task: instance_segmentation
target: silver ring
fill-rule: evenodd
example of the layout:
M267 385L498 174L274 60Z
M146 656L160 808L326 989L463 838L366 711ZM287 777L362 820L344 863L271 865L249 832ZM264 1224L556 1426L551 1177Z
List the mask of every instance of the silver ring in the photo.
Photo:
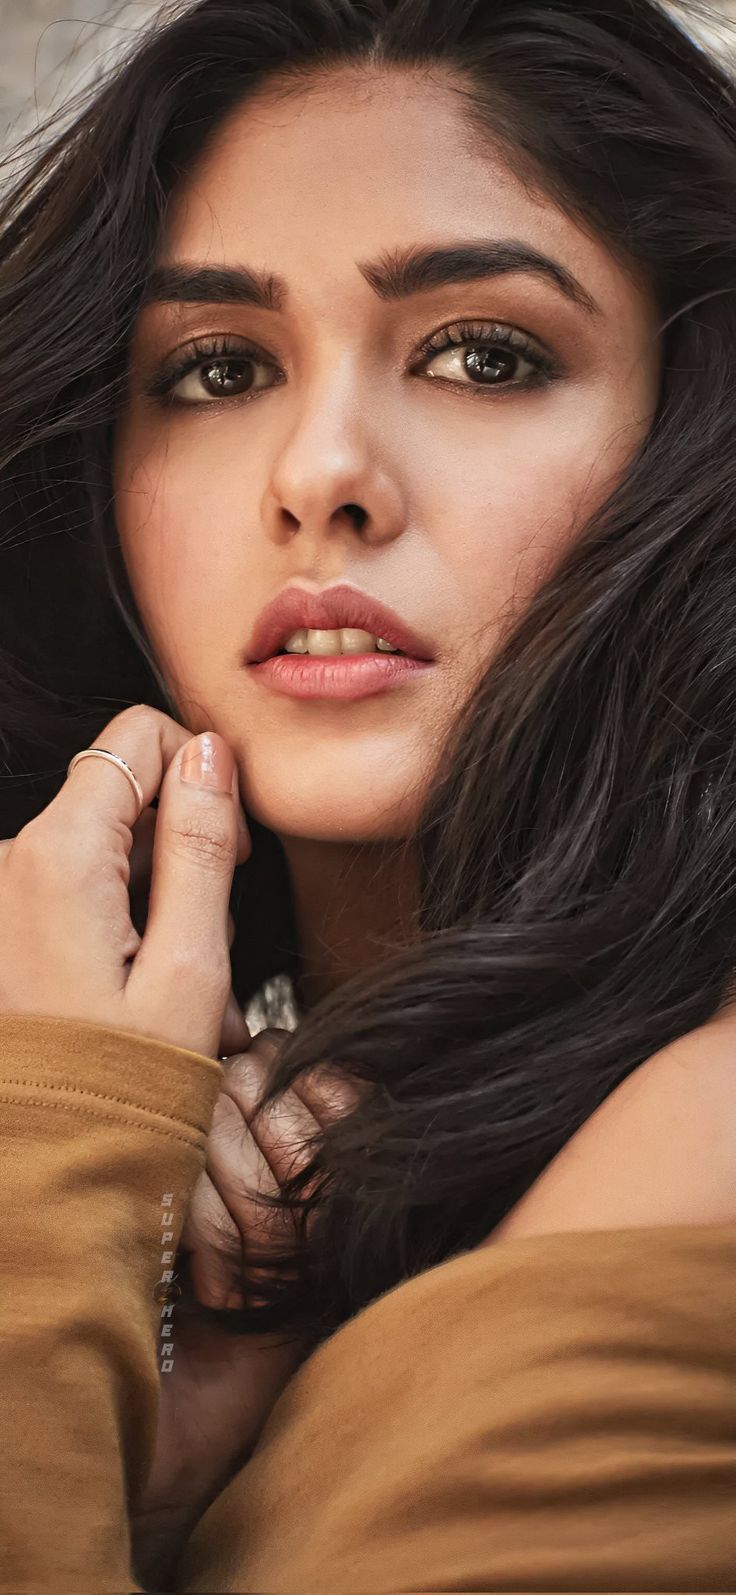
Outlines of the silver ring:
M87 748L77 753L71 760L67 769L67 778L82 759L90 757L101 757L114 763L122 770L135 792L138 803L137 821L144 805L144 794L141 786L130 766L118 755L99 748Z

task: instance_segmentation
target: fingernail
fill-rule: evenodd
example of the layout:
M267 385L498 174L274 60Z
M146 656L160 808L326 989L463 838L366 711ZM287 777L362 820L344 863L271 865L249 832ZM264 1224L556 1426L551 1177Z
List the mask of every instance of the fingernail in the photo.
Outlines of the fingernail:
M227 793L232 789L234 760L229 748L223 740L204 732L186 746L180 763L179 772L182 781Z

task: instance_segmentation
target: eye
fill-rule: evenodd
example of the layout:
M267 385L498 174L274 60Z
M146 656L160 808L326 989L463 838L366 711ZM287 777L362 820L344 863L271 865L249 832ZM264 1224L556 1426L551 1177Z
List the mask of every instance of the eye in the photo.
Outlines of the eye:
M412 370L454 387L487 392L491 390L544 387L564 373L554 357L526 333L513 327L497 324L460 323L437 332L420 347L421 359ZM270 356L256 346L227 336L192 341L176 358L167 360L153 375L144 390L149 398L168 404L194 407L235 399L246 400L284 380L283 374Z
M431 379L440 380L459 386L493 389L516 387L524 388L545 386L561 374L558 363L527 334L518 329L498 324L484 325L464 323L439 331L422 346L423 357L419 369Z
M269 379L278 374L278 369L272 360L255 347L223 337L200 343L195 340L173 363L168 362L156 372L146 387L148 397L182 405L204 405L233 398L247 397L273 384Z

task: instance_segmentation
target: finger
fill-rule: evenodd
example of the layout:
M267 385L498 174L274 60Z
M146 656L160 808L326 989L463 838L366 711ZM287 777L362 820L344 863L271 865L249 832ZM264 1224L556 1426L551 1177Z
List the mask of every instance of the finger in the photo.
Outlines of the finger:
M298 1095L323 1128L346 1115L368 1096L372 1088L368 1082L357 1081L344 1075L330 1065L324 1063L299 1076L291 1089Z
M251 1286L258 1277L258 1261L264 1250L289 1252L294 1242L293 1222L288 1210L266 1208L259 1199L262 1194L277 1195L280 1187L238 1107L225 1093L217 1101L207 1148L206 1171L198 1182L181 1241L192 1250L191 1275L199 1301L208 1306L231 1307L244 1304L244 1270L247 1264L251 1285L250 1304L257 1305L258 1297Z
M288 1089L265 1108L260 1109L260 1100L271 1076L274 1060L281 1042L274 1039L275 1032L266 1031L259 1034L246 1051L228 1059L224 1065L223 1094L230 1097L239 1110L250 1134L264 1158L278 1187L309 1159L321 1135L320 1122L296 1091ZM230 1211L239 1220L237 1174L231 1183L226 1160L224 1156L213 1171ZM220 1184L220 1177L228 1182L228 1190ZM215 1148L215 1157L219 1157L219 1149Z
M164 776L159 795L148 918L142 943L129 978L125 999L138 1009L142 1002L152 1022L165 1023L168 1040L215 1057L232 980L228 944L229 901L238 848L238 777L234 758L223 738L213 732L191 739L172 760Z
M182 1245L191 1252L190 1275L195 1294L202 1305L215 1308L244 1306L243 1275L247 1254L251 1280L257 1276L257 1251L279 1239L287 1246L294 1240L289 1214L265 1208L257 1199L262 1192L277 1194L280 1186L252 1133L242 1109L246 1097L242 1092L240 1106L224 1090L216 1105L207 1146L206 1167L197 1182L182 1233ZM225 1078L232 1070L232 1059L225 1059ZM263 1083L259 1075L250 1102Z
M135 927L142 937L147 917L151 879L156 812L153 808L147 808L133 830L133 845L130 857L130 878L129 882L131 913ZM223 1045L221 1051L239 1051L250 1042L250 1032L246 1030L246 1035L243 1040L242 1030L238 1028L227 1050ZM228 941L231 948L235 937L236 926L231 912L228 917L229 926Z
M288 1209L270 1208L258 1200L262 1194L279 1195L287 1158L276 1159L275 1168L268 1154L268 1146L262 1145L258 1129L248 1118L249 1108L259 1090L258 1084L249 1092L241 1088L239 1101L227 1089L227 1081L234 1059L225 1063L225 1085L218 1103L217 1133L212 1133L207 1143L206 1166L214 1185L243 1238L248 1256L256 1258L262 1248L282 1245L288 1248L293 1244L294 1234L292 1215ZM292 1147L292 1153L298 1155L300 1147Z
M143 808L148 807L158 791L165 773L177 753L191 737L191 732L163 713L144 704L129 707L113 718L91 745L122 757L134 773L143 791ZM44 816L53 817L72 836L96 820L105 827L112 819L132 828L138 816L138 799L130 783L119 768L109 760L88 758L81 761L66 779L60 790L44 812Z
M296 1094L321 1127L325 1127L336 1119L342 1117L368 1096L372 1088L369 1082L356 1081L328 1062L322 1062L301 1074L290 1089ZM268 1067L266 1073L270 1077L277 1053L291 1032L273 1026L260 1032L248 1048L250 1057L264 1060Z
M181 1245L190 1255L189 1271L192 1287L198 1300L202 1305L214 1308L224 1307L233 1293L241 1290L244 1260L243 1239L240 1232L205 1168L196 1182L181 1235Z
M130 876L129 885L131 896L147 892L150 885L153 863L155 833L158 810L150 806L143 810L139 819L133 827L133 842L129 857ZM250 851L250 840L247 832L239 832L238 864L245 861ZM235 936L235 922L230 915L230 946Z
M278 1050L289 1032L270 1030L259 1033L245 1054L225 1060L223 1090L217 1106L216 1119L207 1147L207 1237L199 1241L199 1257L195 1271L199 1298L208 1305L237 1305L237 1291L243 1267L247 1265L253 1302L253 1282L258 1280L258 1259L263 1250L290 1252L295 1242L294 1216L290 1209L268 1207L259 1198L263 1193L278 1194L285 1177L308 1158L307 1138L320 1136L320 1122L295 1092L287 1091L268 1110L256 1111ZM242 1237L242 1251L238 1259L232 1223ZM325 1108L324 1086L314 1092L320 1107Z
M58 793L39 815L24 829L42 827L58 833L62 845L60 851L73 879L76 858L87 859L93 849L99 851L99 837L120 839L121 831L130 831L139 818L139 798L122 770L108 759L85 758L67 776ZM193 734L169 716L147 704L129 706L109 722L90 746L116 754L130 767L142 790L143 801L140 818L157 794L164 776L175 756ZM245 862L250 852L250 839L246 828L239 843L238 862ZM130 849L129 833L124 840Z
M52 801L23 828L11 846L21 869L25 860L41 859L46 873L47 891L61 902L74 901L74 935L64 953L72 985L76 970L102 969L116 998L126 961L136 956L140 943L131 915L130 890L130 856L139 801L123 772L107 759L86 758L71 772ZM92 746L119 754L135 774L143 789L144 809L150 806L167 763L188 739L186 730L167 716L145 705L133 706L112 719Z

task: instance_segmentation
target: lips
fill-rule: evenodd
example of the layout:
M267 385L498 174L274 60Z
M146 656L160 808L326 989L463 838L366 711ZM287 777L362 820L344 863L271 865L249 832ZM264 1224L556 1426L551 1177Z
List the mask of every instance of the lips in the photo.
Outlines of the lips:
M295 586L285 588L260 614L254 628L245 658L247 664L261 663L283 650L285 643L294 632L303 628L317 630L361 629L383 639L410 658L433 662L436 655L432 643L412 630L389 608L358 589L344 583L315 594Z

